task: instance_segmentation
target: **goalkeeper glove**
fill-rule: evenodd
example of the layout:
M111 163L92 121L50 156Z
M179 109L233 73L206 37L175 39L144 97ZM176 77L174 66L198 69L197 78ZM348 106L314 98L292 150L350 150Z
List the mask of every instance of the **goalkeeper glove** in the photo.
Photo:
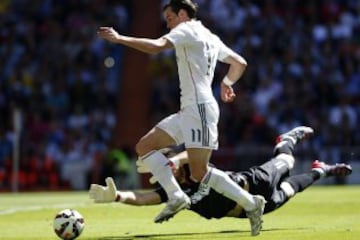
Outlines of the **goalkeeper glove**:
M106 185L107 186L104 186L96 184L91 184L89 192L89 195L90 199L93 199L95 203L106 203L113 202L116 200L117 196L117 189L115 184L113 178L109 177L105 179Z

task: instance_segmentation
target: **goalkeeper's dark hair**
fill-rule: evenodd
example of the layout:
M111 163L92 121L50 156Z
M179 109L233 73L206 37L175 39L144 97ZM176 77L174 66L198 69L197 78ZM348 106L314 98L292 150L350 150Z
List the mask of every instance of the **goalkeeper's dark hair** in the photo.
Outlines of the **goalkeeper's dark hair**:
M163 11L169 7L171 8L174 13L178 14L181 9L185 10L190 18L192 19L196 18L197 13L198 9L198 5L190 0L171 0L166 4L164 5L163 10Z
M184 164L183 163L182 167L184 170L185 175L184 176L187 182L191 182L195 181L191 178L191 173L190 168L188 163ZM209 163L209 167L211 167L216 168L214 167L216 166L211 163Z

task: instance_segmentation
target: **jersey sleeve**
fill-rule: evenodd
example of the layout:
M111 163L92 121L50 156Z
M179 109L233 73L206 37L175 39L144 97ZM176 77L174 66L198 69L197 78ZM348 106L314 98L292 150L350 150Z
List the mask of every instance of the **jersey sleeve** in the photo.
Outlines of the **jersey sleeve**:
M219 46L219 50L218 59L220 61L222 61L227 57L234 51L232 50L228 47L219 39L218 38L219 44L218 42Z
M184 24L180 24L179 26L173 29L167 34L163 36L163 37L167 39L175 46L185 45L188 41L189 43L189 35L186 29Z

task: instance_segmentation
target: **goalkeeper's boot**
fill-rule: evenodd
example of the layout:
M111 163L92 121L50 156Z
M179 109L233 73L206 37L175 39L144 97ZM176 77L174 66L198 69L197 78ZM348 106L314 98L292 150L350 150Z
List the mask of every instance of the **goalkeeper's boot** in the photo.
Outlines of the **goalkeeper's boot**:
M186 209L190 208L191 201L189 197L185 194L183 194L183 196L184 197L178 198L169 199L167 203L165 208L162 211L154 220L155 223L162 223L163 221L167 221L180 211L184 209Z
M295 128L294 128L291 130L290 131L278 136L276 139L276 143L278 143L286 139L290 139L295 144L300 141L304 139L306 139L312 136L314 132L314 130L310 127L304 126L300 126Z
M246 214L250 222L251 228L251 235L254 236L259 235L262 228L262 224L263 222L262 218L266 202L266 201L263 196L259 195L257 195L253 196L254 199L256 204L256 208L255 209L251 211L247 211Z
M352 169L351 165L343 163L338 163L331 165L324 163L326 162L321 162L317 160L315 160L312 164L312 170L320 172L320 174L327 177L332 176L343 177L351 174L352 173Z

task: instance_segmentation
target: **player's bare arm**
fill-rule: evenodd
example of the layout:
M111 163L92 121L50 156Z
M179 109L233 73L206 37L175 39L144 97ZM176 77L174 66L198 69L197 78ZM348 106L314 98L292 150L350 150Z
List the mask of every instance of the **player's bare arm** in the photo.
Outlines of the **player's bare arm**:
M223 58L223 62L229 64L229 68L228 72L221 83L221 97L224 102L231 102L235 100L236 95L233 90L232 85L238 81L242 76L247 66L247 63L245 59L241 56L232 51L229 51L230 54L224 60Z
M159 194L153 191L144 192L130 191L117 191L117 193L121 202L131 205L141 206L148 205L156 205L161 203L161 200ZM122 198L124 199L122 201L121 197Z
M152 54L157 54L162 51L169 48L173 48L172 43L165 38L161 37L157 39L144 38L132 37L119 34L118 32L111 27L100 27L97 33L98 36L103 39L116 44L121 44L128 47L132 48L145 53Z

